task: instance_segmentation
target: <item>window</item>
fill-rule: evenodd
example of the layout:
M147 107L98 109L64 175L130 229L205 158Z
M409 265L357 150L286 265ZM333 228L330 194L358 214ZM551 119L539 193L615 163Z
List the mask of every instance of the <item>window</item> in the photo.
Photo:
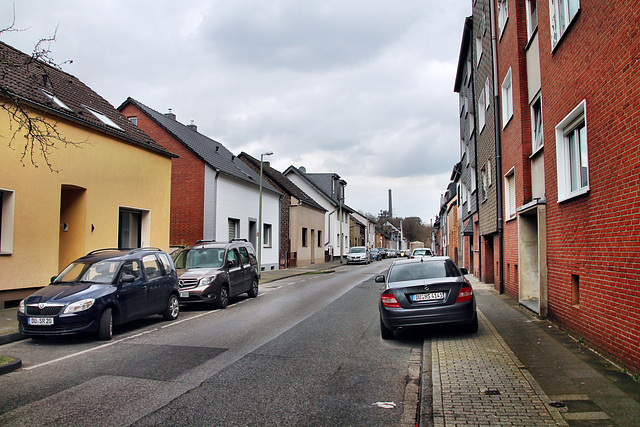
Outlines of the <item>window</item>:
M480 94L479 98L478 99L478 128L480 133L481 133L485 126L486 99L485 93L484 89L483 89Z
M137 117L135 116L131 116L127 118L129 119L128 120L135 125L137 125Z
M104 124L110 127L120 130L122 130L119 126L108 117L106 115L99 111L86 106L82 106Z
M475 166L473 165L474 164L470 165L470 188L471 186L470 192L472 193L476 191L477 187L477 174Z
M499 33L501 37L505 27L508 19L508 0L497 0L498 12L497 10L498 16L498 21Z
M475 130L475 114L471 113L469 115L469 123L468 121L469 127L469 133L468 135L469 139L473 138L473 134ZM467 159L467 165L469 162L469 157L471 156L468 156Z
M476 65L480 64L482 54L483 46L482 34L481 29L479 24L478 33L476 37L475 47L476 49Z
M13 250L14 214L14 192L10 190L0 189L0 254L11 254Z
M169 255L163 252L164 253L158 253L159 258L163 267L164 273L166 275L170 274L173 271L173 267Z
M241 260L243 265L247 265L250 264L250 257L248 252L246 248L244 247L239 247L238 250L239 251Z
M271 247L272 245L272 225L270 224L263 224L263 246L266 247Z
M491 102L491 95L492 97L489 79L488 76L485 82L485 86L484 90L486 99L485 100L485 109L488 110L490 106Z
M240 231L240 221L237 219L229 218L228 221L228 237L230 242L234 239L239 237Z
M118 246L119 249L132 249L141 247L142 225L142 216L141 212L127 209L120 209L119 214Z
M307 247L307 235L308 229L304 227L302 229L302 245L303 247Z
M317 233L318 237L317 247L322 247L322 231L320 230L319 229Z
M58 106L68 111L72 111L63 101L58 98L52 93L46 90L42 89L41 90L41 91L50 101L54 103Z
M488 186L491 186L492 184L492 176L491 161L489 160L487 160L487 164L486 168L487 176Z
M503 129L504 129L513 115L513 103L512 82L511 67L507 73L503 81L502 86L502 111Z
M527 35L529 40L532 38L538 25L537 12L537 0L526 0L526 8L527 30Z
M481 170L481 186L480 190L481 201L485 201L487 197L487 189L488 185L487 178L486 164Z
M542 116L541 97L539 96L533 103L531 107L532 133L532 151L534 153L543 147L543 123Z
M549 0L550 28L552 47L555 47L577 13L580 7L580 3L579 0Z
M514 169L513 169L505 175L505 206L506 220L510 219L515 218L516 214L516 199L515 176Z
M158 262L157 258L152 254L143 257L142 262L144 270L147 280L151 280L162 276L162 271L161 267Z
M583 101L556 126L556 143L558 186L558 201L565 200L588 192L589 188L588 163L586 110L586 101Z

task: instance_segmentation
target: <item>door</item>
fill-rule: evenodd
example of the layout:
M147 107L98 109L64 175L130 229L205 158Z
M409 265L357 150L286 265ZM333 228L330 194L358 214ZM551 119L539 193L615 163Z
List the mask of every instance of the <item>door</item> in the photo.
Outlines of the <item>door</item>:
M234 248L229 250L227 254L226 265L228 269L229 281L230 291L229 289L230 296L239 294L245 291L246 276L246 272L241 263L241 259L238 250Z
M139 261L134 260L128 261L122 266L117 286L119 287L117 298L120 306L121 318L123 322L140 317L140 311L146 312L148 296L146 282L142 273Z
M166 299L165 294L165 290L167 286L167 277L163 273L163 269L155 254L147 254L142 259L142 263L146 279L147 295L147 309L144 315L153 314L158 313L163 310ZM141 309L141 313L145 311Z

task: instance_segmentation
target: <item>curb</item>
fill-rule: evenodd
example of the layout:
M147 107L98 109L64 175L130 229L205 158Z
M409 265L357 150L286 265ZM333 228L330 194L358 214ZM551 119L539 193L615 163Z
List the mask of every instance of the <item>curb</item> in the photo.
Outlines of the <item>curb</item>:
M0 365L0 375L1 375L12 372L22 367L22 363L20 359L11 357L12 356L5 356L13 359L8 363L4 365Z
M27 338L20 332L14 332L16 333L12 333L5 335L0 335L0 345L6 344L22 340Z

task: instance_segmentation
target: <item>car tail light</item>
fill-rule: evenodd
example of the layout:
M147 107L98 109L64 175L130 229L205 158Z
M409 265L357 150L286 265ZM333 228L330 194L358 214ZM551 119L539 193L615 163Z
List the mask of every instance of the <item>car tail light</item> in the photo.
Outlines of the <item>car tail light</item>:
M381 297L382 302L384 306L391 308L401 308L401 307L395 296L392 294L383 294Z
M470 284L466 283L464 283L460 290L457 298L456 303L464 302L469 300L472 299L473 295L473 290Z

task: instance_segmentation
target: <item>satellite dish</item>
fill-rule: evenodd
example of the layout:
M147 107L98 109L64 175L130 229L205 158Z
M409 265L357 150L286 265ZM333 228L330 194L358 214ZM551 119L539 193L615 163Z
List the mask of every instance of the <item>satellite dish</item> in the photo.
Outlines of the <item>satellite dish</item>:
M305 167L304 166L300 166L299 169L302 173L306 173L307 172Z

